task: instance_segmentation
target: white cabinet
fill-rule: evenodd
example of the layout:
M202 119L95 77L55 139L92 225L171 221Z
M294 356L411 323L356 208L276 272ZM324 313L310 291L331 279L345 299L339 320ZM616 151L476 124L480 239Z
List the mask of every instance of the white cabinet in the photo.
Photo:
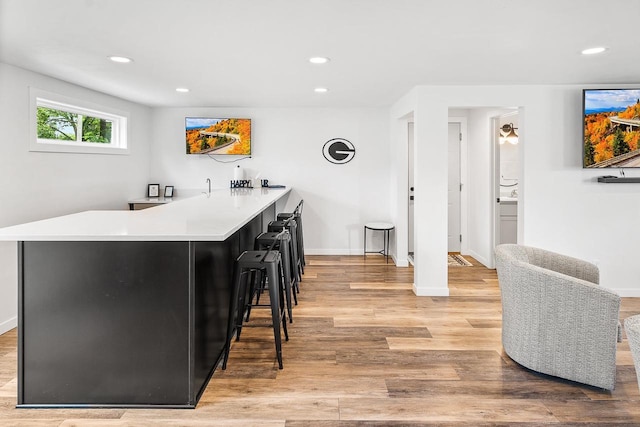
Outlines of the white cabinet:
M500 243L517 243L517 202L508 201L508 202L500 201Z

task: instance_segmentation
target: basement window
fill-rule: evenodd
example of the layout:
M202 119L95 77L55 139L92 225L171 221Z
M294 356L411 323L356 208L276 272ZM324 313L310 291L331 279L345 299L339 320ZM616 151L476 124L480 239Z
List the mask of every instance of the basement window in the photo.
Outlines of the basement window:
M127 137L127 113L120 112L112 109L31 88L31 126L30 151L106 154L128 154Z

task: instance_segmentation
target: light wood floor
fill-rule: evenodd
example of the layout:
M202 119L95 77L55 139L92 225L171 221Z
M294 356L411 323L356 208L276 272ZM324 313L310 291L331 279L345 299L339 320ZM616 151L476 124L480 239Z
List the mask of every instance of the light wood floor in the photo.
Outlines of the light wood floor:
M371 255L364 261L362 256L346 257L310 256L290 331L290 340L283 345L284 370L277 369L271 331L267 328L244 328L241 341L234 343L227 371L216 371L196 410L69 409L51 410L16 409L16 330L0 336L0 426L252 426L400 426L434 425L441 426L640 425L640 395L627 340L618 345L617 389L610 392L533 373L512 362L502 351L500 335L501 321L500 296L495 271L481 267L472 259L474 267L449 267L450 297L416 297L411 290L413 270L384 264L380 256ZM624 298L621 319L640 312L640 299ZM251 321L258 323L266 312L260 310Z

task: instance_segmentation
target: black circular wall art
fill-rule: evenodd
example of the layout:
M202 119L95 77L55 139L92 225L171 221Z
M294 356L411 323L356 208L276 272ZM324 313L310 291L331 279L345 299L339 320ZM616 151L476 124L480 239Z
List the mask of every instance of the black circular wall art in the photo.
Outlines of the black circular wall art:
M333 138L325 143L322 150L325 158L330 162L336 164L343 164L347 163L353 159L355 155L355 146L349 141L342 138Z

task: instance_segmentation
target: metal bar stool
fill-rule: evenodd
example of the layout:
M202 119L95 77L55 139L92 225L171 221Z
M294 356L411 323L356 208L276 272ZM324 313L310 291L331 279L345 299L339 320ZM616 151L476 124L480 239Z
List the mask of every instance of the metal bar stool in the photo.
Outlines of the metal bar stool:
M265 251L244 251L234 263L234 277L227 332L225 352L222 369L226 369L233 333L236 332L236 341L239 340L244 318L244 312L248 305L265 307L270 306L276 351L279 368L283 370L282 355L281 324L285 338L288 342L288 334L286 324L286 311L284 307L284 278L280 252L271 250ZM250 300L247 305L246 301L248 276L252 276L255 272L261 275L266 275L270 304L251 304L254 295L249 295Z
M302 199L296 207L294 211L295 216L298 227L298 229L300 236L298 240L301 253L302 267L306 266L306 262L304 252L304 241L303 237L302 218L302 213L304 204L304 200Z
M300 259L301 260L302 272L304 275L304 267L306 266L306 262L304 252L304 244L302 222L302 212L304 200L301 200L292 213L278 213L276 220L282 220L291 219L291 216L296 221L297 227L297 248Z
M379 253L386 257L386 261L388 264L390 231L396 227L393 224L384 222L369 222L364 227L364 257L368 253ZM367 247L366 243L367 239L367 230L376 231L383 231L383 249L379 251L367 251Z
M279 232L283 230L288 230L291 236L292 267L292 274L296 276L298 282L302 281L302 270L301 261L297 249L297 239L297 225L295 221L291 220L282 220L278 221L271 221L268 225L268 232ZM295 290L299 291L299 285Z
M254 250L263 250L269 248L280 251L283 266L285 286L285 297L287 305L287 310L290 324L292 321L292 306L291 302L292 290L297 287L297 280L295 276L291 274L291 254L290 250L291 244L291 237L288 231L286 230L280 232L266 232L262 233L255 238L254 245ZM293 292L293 297L296 306L298 304L296 292ZM259 303L260 292L257 295L257 302Z

